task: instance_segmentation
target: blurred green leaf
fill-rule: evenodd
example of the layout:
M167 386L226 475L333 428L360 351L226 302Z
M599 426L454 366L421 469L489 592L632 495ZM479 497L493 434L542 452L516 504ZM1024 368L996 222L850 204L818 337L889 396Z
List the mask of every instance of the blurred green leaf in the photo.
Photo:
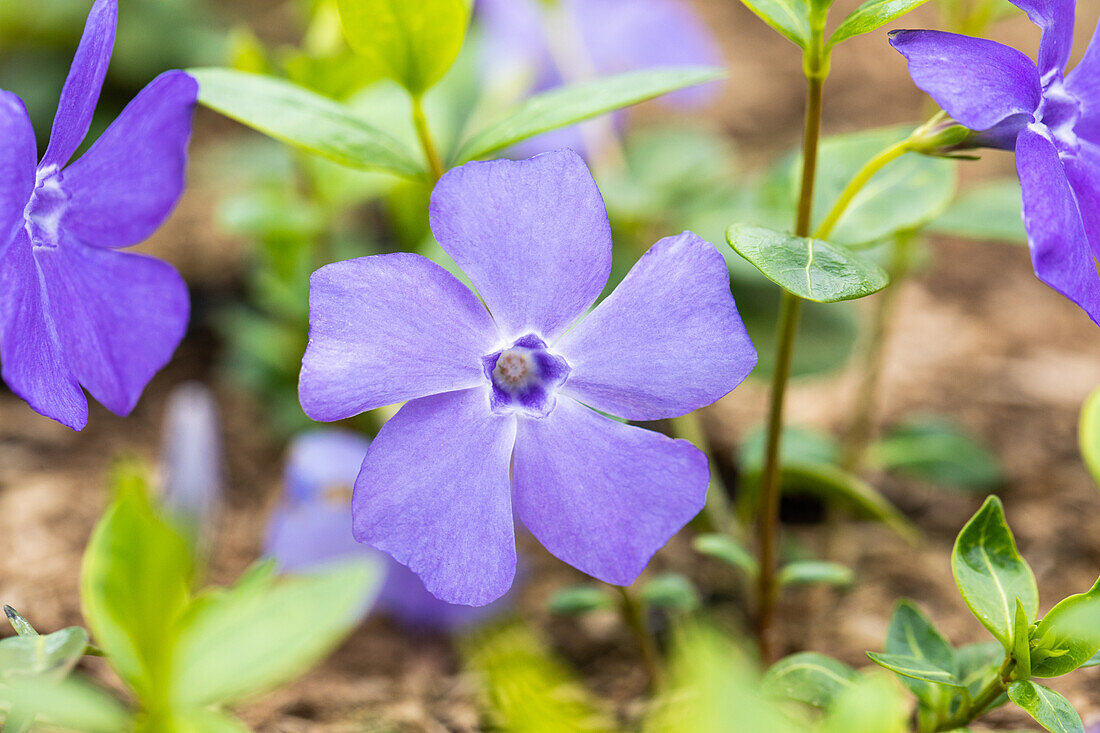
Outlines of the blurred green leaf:
M834 438L827 433L798 426L788 425L783 427L780 451L781 464L835 464L839 457L839 449ZM761 426L747 434L741 444L739 454L739 465L745 473L758 473L763 470L767 435L765 429Z
M957 650L956 655L958 666L958 677L967 687L972 697L977 696L982 689L996 677L1005 657L1005 650L998 642L981 642L963 646Z
M746 548L726 534L712 533L698 536L693 542L693 546L696 551L718 559L733 567L740 569L750 577L755 577L758 573L758 565L756 560Z
M745 6L778 32L800 47L804 48L808 45L810 38L809 6L806 0L742 0Z
M883 676L867 674L863 676L840 694L825 718L820 729L820 733L905 733L908 729L908 706L891 680Z
M461 49L465 37L470 14L470 3L466 0L354 0L336 0L342 25L349 44L355 51L366 58L382 74L399 82L414 95L420 95L439 81L453 64Z
M382 170L409 177L418 177L424 174L424 166L398 141L363 121L342 104L280 79L221 68L202 68L188 71L200 84L199 101L206 106L278 140L351 167Z
M1100 666L1100 652L1096 653L1087 661L1081 665L1081 668L1089 668L1093 667Z
M1013 535L1006 522L1001 501L995 496L990 496L979 510L968 522L957 537L952 554L952 568L956 583L967 605L975 616L1002 644L1007 651L1012 651L1016 598L1021 601L1029 620L1035 618L1038 612L1038 592L1035 579L1030 567L1018 552Z
M537 135L580 122L678 90L723 78L726 73L720 69L705 67L668 67L631 72L557 88L529 98L501 119L476 133L463 144L456 156L456 164L484 157Z
M253 576L234 588L208 592L197 598L180 624L179 640L172 658L172 702L183 708L235 701L270 689L299 676L327 655L357 624L377 590L381 573L375 563L357 560L338 563L311 575L279 579Z
M1027 237L1022 218L1022 195L1020 185L1016 178L993 181L976 186L963 192L947 210L929 224L929 231L951 236L982 241L993 241L1026 245Z
M827 47L832 47L844 41L856 36L868 33L875 30L918 7L929 0L867 0L843 20L833 33L828 42Z
M663 573L644 583L641 588L640 595L642 601L650 607L675 612L689 612L698 608L700 604L698 591L689 579L680 573Z
M113 472L112 483L115 499L95 528L84 555L81 582L83 613L100 647L105 651L112 666L122 679L145 701L163 694L167 682L164 665L174 640L170 630L188 604L193 571L191 555L183 538L154 512L150 504L147 480L142 469L131 464L119 464Z
M855 579L854 573L850 568L835 562L811 560L793 562L782 567L778 575L778 582L781 587L799 585L822 584L836 586L847 586L852 584Z
M1032 654L1033 664L1032 675L1039 677L1054 677L1066 674L1089 662L1100 650L1100 578L1087 593L1073 595L1056 604L1038 624L1031 637L1036 646Z
M1079 715L1065 698L1054 691L1030 681L1015 681L1008 686L1008 697L1017 705L1023 709L1037 722L1052 733L1084 733L1084 726Z
M869 448L869 459L885 470L938 484L957 486L966 489L987 489L1004 481L1004 475L997 457L975 437L950 421L936 417L917 417L906 421L888 431L886 435Z
M1086 465L1095 483L1100 486L1100 387L1090 394L1083 405L1080 416L1078 428L1079 449Z
M889 284L889 278L885 272L870 260L854 252L821 240L797 237L761 227L734 223L727 231L727 240L730 246L771 280L796 296L818 302L834 302L859 298L875 293Z
M828 656L812 652L803 652L786 657L775 664L767 671L762 682L762 689L770 696L793 700L824 710L829 709L837 697L852 686L858 676L852 668Z
M551 613L562 615L582 615L598 610L607 610L616 608L616 599L603 588L589 585L577 585L558 590L551 597L548 605Z
M19 678L35 678L45 681L56 682L66 677L84 655L88 641L88 634L83 628L71 627L45 635L31 635L12 637L0 640L0 684Z
M888 626L885 650L888 655L903 655L921 659L953 674L959 671L954 649L923 613L911 601L903 600L896 605ZM902 676L901 680L922 704L933 710L940 710L945 697L942 686L908 676Z
M867 656L877 664L901 676L936 684L954 687L964 687L960 680L950 671L943 669L926 659L907 655L893 654L880 654L873 652L867 652Z
M7 695L18 701L21 710L40 723L48 723L50 731L58 729L86 733L128 733L134 729L131 717L122 705L107 693L87 683L70 678L59 683L53 683L35 679L22 680L5 689L0 689L0 702Z
M189 710L185 712L173 714L170 725L173 733L250 733L251 729L238 719L229 714L212 710Z

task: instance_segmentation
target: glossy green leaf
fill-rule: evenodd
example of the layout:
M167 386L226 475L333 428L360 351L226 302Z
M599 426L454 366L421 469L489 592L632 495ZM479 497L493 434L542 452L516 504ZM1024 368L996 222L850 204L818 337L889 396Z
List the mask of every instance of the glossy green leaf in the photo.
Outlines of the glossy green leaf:
M554 593L548 604L551 613L563 615L581 615L598 610L607 610L616 608L616 599L603 588L589 585L578 585L561 589Z
M140 468L125 465L116 468L113 480L116 498L97 525L85 551L81 579L81 596L84 616L98 644L106 653L116 672L142 697L158 693L165 683L163 665L173 640L170 630L188 604L193 571L191 555L183 538L154 512L150 504L146 480Z
M853 37L871 32L898 18L923 4L929 0L867 0L842 21L830 38L827 45L830 48Z
M723 70L707 67L670 67L637 71L593 80L559 88L534 96L522 103L505 117L474 134L458 151L456 164L485 157L524 140L549 131L568 126L681 89L721 79L725 74Z
M880 654L873 652L867 652L867 656L877 664L904 677L945 686L962 688L963 684L953 673L940 667L926 659L900 654Z
M1028 242L1022 218L1022 194L1019 181L1015 178L994 181L976 186L963 192L947 210L929 224L929 231L956 237L981 241L992 241L1024 245Z
M727 231L726 238L730 246L768 278L789 292L807 300L827 303L861 298L879 291L889 284L889 276L877 265L865 257L845 248L820 240L798 237L765 228L735 223Z
M1032 662L1030 642L1030 621L1021 601L1016 598L1013 638L1013 657L1015 661L1015 676L1019 679L1029 679L1032 674Z
M958 664L954 649L923 613L911 601L903 600L897 604L889 622L885 647L886 654L913 657L927 662L938 668L954 674L958 673ZM900 679L922 704L934 709L939 709L944 698L942 685L904 676Z
M424 175L425 166L397 140L363 121L344 105L277 78L219 68L189 69L200 86L199 102L207 107L278 140L350 167L380 170L409 177Z
M737 568L750 577L756 577L758 570L758 564L754 557L744 546L725 534L715 533L710 533L696 537L693 543L694 549L698 552L718 559L733 567Z
M852 668L828 656L812 652L803 652L786 657L769 668L762 681L762 689L770 696L794 700L823 710L827 709L842 692L852 686L858 675Z
M131 717L124 707L107 693L85 682L69 678L57 684L36 679L25 679L0 689L0 703L8 696L19 702L20 710L39 723L49 723L49 731L55 729L78 731L82 733L130 733L134 729Z
M383 75L398 81L414 95L419 95L437 83L454 63L463 44L470 15L470 2L464 0L337 0L341 23L349 45Z
M16 678L32 677L48 681L57 681L65 678L84 655L88 641L88 634L83 628L71 627L45 635L24 635L0 640L0 683Z
M778 575L778 581L781 587L800 585L820 584L836 586L850 586L855 580L855 573L849 568L839 563L826 561L808 560L806 561L796 561L782 567Z
M955 486L966 489L987 489L1002 482L1005 476L996 456L976 438L953 423L938 417L919 417L908 420L892 429L869 449L869 459L885 470L937 484Z
M323 658L355 627L378 588L380 567L374 562L347 561L306 576L249 582L224 591L213 591L198 598L180 624L180 636L172 661L172 701L179 706L188 707L230 702L273 688L300 675Z
M904 733L908 731L909 705L893 681L884 675L866 673L838 697L819 728L820 733Z
M19 636L38 636L38 632L33 627L23 616L10 606L4 604L3 608L6 616L14 629Z
M1100 387L1089 395L1082 407L1078 428L1078 434L1079 448L1084 461L1095 483L1100 487Z
M810 38L810 23L809 18L810 8L806 0L742 0L745 6L775 30L799 46L804 48L808 45Z
M1035 644L1032 674L1038 677L1053 677L1066 674L1090 662L1100 651L1100 578L1087 593L1070 596L1054 606L1038 624L1031 636Z
M974 615L1007 650L1012 650L1016 598L1020 600L1029 620L1035 618L1038 612L1038 592L1035 579L1031 569L1018 552L1014 537L1006 522L1001 501L992 495L963 528L956 540L952 554L952 571L962 596Z
M1084 725L1079 715L1065 698L1057 692L1028 680L1012 682L1008 688L1008 696L1015 704L1023 709L1037 722L1052 733L1085 733Z

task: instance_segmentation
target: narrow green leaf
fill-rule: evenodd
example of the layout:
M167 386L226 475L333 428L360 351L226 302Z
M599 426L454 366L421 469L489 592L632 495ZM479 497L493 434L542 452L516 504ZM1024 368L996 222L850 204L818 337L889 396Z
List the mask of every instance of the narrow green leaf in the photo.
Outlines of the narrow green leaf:
M1017 705L1023 709L1037 722L1052 733L1084 733L1084 725L1079 715L1065 698L1054 691L1028 680L1012 682L1008 688L1008 696Z
M824 710L829 708L838 695L851 686L859 675L852 668L830 657L812 652L803 652L786 657L769 668L762 681L762 689L770 696L794 700Z
M582 615L598 610L605 610L614 609L617 601L603 588L590 585L577 585L558 590L550 599L548 605L551 613L563 615Z
M956 237L981 241L991 241L1023 245L1027 244L1027 237L1022 218L1022 193L1018 180L1014 177L982 184L963 192L945 212L929 224L929 231Z
M964 687L961 681L950 671L943 669L927 660L907 655L881 654L873 652L867 652L867 656L877 664L901 676L941 685L960 688Z
M849 586L855 581L855 574L851 569L839 563L824 561L809 560L792 562L781 569L778 575L778 581L781 587L797 585L822 584L836 586Z
M83 733L127 733L134 730L131 717L124 707L105 691L77 679L68 679L58 683L47 682L37 679L25 679L0 690L0 703L7 695L19 702L20 710L39 723L48 723L51 730L57 729L79 731Z
M1017 597L1015 607L1015 615L1013 637L1013 655L1016 665L1015 675L1017 679L1029 679L1032 674L1032 661L1030 643L1030 621L1021 601Z
M934 483L955 486L966 489L987 489L1003 481L1004 475L996 456L977 439L953 423L938 417L917 417L906 421L891 430L869 449L869 459L885 470Z
M1053 677L1063 675L1089 663L1100 651L1100 578L1087 593L1072 595L1054 606L1038 624L1032 636L1035 643L1032 675L1039 677Z
M16 632L20 636L38 636L38 632L33 627L23 616L10 606L4 605L4 612Z
M804 48L808 45L810 38L809 6L806 0L742 0L743 4L771 27L800 47Z
M818 302L834 302L861 298L879 291L889 284L888 274L870 260L850 250L821 240L797 237L765 228L735 223L727 231L726 237L730 246L768 278L789 292L802 298Z
M867 0L849 15L836 29L828 41L827 47L831 48L840 43L853 37L873 31L907 13L923 4L929 0Z
M887 654L909 656L926 661L953 674L959 674L959 665L953 648L932 623L911 601L903 600L897 604L889 622L885 650ZM905 676L900 679L921 703L933 709L939 709L944 699L941 685Z
M758 573L758 564L750 552L742 545L726 534L713 533L698 536L693 542L693 546L696 551L718 559L733 567L738 568L750 577L755 577Z
M1090 394L1083 405L1080 416L1078 429L1079 449L1086 465L1095 483L1100 486L1100 387Z
M706 67L670 67L637 71L593 80L559 88L531 97L503 118L476 133L463 144L456 157L458 164L484 157L544 132L568 126L684 88L702 84L724 78L725 72L719 69Z
M975 616L1009 652L1013 647L1013 630L1015 626L1015 600L1020 599L1029 620L1035 618L1038 612L1038 592L1033 572L1018 552L1013 535L1006 522L1001 501L995 496L990 496L979 510L964 527L956 539L952 554L952 568L956 583L965 601Z
M199 101L205 106L276 139L350 167L381 170L408 177L424 175L424 166L395 139L358 118L344 105L277 78L220 68L203 68L188 71L200 84Z
M436 84L455 62L464 41L470 14L470 3L465 0L336 0L344 33L350 46L367 60L380 74L398 81L414 95L419 95Z
M370 561L347 561L309 575L272 581L252 582L224 591L212 592L198 598L180 624L180 637L172 662L172 701L180 708L230 702L271 689L302 674L330 652L358 622L376 592L380 575L378 566Z

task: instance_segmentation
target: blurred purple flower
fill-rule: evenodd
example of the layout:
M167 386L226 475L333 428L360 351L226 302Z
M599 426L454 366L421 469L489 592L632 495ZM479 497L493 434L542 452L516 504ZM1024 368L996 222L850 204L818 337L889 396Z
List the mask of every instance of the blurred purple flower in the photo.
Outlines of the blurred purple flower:
M980 133L976 141L983 146L1014 150L1023 191L1024 216L1035 273L1041 280L1080 306L1100 325L1100 283L1095 258L1100 257L1100 29L1079 65L1063 76L1072 50L1075 0L1012 0L1042 31L1037 65L1019 51L989 40L936 31L897 31L891 35L891 44L908 59L910 73L917 86L932 96L954 120Z
M351 528L351 490L371 442L357 434L339 430L318 430L300 435L291 444L285 471L285 499L270 519L264 553L276 560L281 570L288 572L303 572L340 558L355 556L374 559L386 576L374 607L388 613L407 626L440 630L459 630L506 609L510 599L505 598L489 607L480 608L444 603L430 594L416 575L384 554L356 542Z
M325 266L311 276L310 335L300 378L301 405L313 419L332 422L381 406L408 401L373 442L354 487L353 524L356 539L385 551L417 573L437 598L481 606L502 595L512 583L516 563L513 512L553 555L589 574L620 586L631 583L658 549L703 507L709 476L706 456L689 443L609 419L595 410L632 420L653 420L681 415L714 402L734 389L754 367L757 357L730 294L728 269L719 251L690 232L662 240L643 256L612 294L578 323L605 287L611 267L612 237L601 195L583 161L569 150L520 161L471 163L446 173L433 192L429 214L435 237L477 288L484 303L447 271L422 256L400 253L360 258Z
M117 0L96 0L61 95L48 148L39 162L34 132L22 101L11 92L0 91L0 287L0 357L4 381L35 410L79 431L87 424L88 408L82 387L114 413L126 415L133 409L147 383L170 359L185 332L190 310L186 285L172 266L147 256L117 252L149 237L168 216L183 191L187 147L198 89L194 79L179 71L164 73L143 90L80 159L67 165L88 132L112 51L117 17Z
M568 82L656 67L693 65L724 66L721 51L705 25L684 0L562 0L551 5L543 0L478 0L477 8L485 34L485 66L488 76L518 75L528 83L525 92L537 93ZM546 134L517 146L526 155L567 146L579 151L586 149L579 125ZM685 90L661 98L664 104L675 107L698 107L715 99L721 86L715 83Z
M199 382L187 382L174 388L169 396L165 414L162 438L161 465L163 490L161 503L164 508L188 534L194 545L204 554L209 551L224 492L222 436L217 404L211 391Z

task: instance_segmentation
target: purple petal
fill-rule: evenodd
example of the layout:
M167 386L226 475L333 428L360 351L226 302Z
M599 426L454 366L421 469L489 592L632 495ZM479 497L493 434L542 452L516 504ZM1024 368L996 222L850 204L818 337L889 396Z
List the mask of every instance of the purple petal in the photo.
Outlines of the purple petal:
M118 9L117 0L96 0L88 16L84 32L62 91L54 121L49 145L41 163L41 168L64 167L87 135L111 57L115 36Z
M1094 257L1100 257L1100 146L1082 139L1075 155L1067 156L1063 161L1066 174L1078 204L1087 237Z
M34 189L37 152L34 132L23 102L14 94L0 90L0 140L4 140L0 147L0 255L14 238L16 228L22 227L24 210Z
M87 401L74 375L68 368L52 320L47 312L42 273L33 257L30 242L24 230L19 229L14 240L0 260L0 361L4 382L36 411L76 430L81 430L87 424L88 412Z
M1065 82L1066 89L1080 101L1082 113L1075 130L1079 136L1086 138L1095 144L1100 144L1100 25L1099 23L1080 63L1067 75Z
M560 398L556 410L544 419L520 419L516 438L514 466L516 514L550 553L584 572L611 584L629 585L645 567L652 555L703 508L709 479L707 457L688 442L608 419L567 397Z
M1063 71L1068 63L1072 51L1076 0L1010 0L1018 7L1026 13L1032 22L1042 30L1039 52L1038 68L1043 78L1052 70Z
M891 33L889 42L909 61L909 72L915 84L931 96L955 120L973 130L987 130L1013 114L1033 114L1039 107L1041 96L1039 76L1034 63L1019 51L992 41L939 31L917 30L902 30Z
M488 388L478 388L421 398L408 403L384 426L372 444L355 487L353 502L353 528L356 539L386 552L420 576L428 590L440 600L481 607L503 595L512 584L517 560L510 496L509 467L515 436L515 417L495 417L490 411Z
M511 606L512 599L508 594L486 606L478 607L448 603L440 600L428 592L420 578L403 565L389 560L386 579L377 599L377 607L389 614L402 624L415 630L424 629L443 631L457 631L468 627L506 610Z
M599 410L633 420L652 420L682 415L716 401L739 385L757 364L757 354L741 320L729 288L729 273L724 259L714 247L690 232L659 241L638 261L614 292L553 347L573 369L561 391Z
M89 393L110 410L120 415L129 415L152 376L167 364L185 334L189 316L189 298L186 285L178 273L167 263L147 256L88 247L66 238L59 247L37 247L34 254L47 284L50 318L59 338L66 362Z
M447 271L424 257L415 254L397 253L360 258L326 265L311 276L309 343L303 358L299 389L301 406L313 420L330 421L346 418L368 410L434 394L468 388L484 383L481 359L500 341L491 318L474 294Z
M64 171L64 188L72 196L62 225L85 244L107 247L127 247L147 239L166 220L183 192L192 117L198 91L197 83L184 72L175 71L163 74L142 90L115 121L81 158Z
M341 493L346 489L349 497L371 442L359 433L334 429L319 429L299 435L291 443L284 472L284 483L287 501L291 503L307 503L324 499L328 495Z
M438 241L474 284L507 341L534 332L548 342L575 321L597 299L610 274L612 243L610 227L601 195L584 161L572 151L562 150L517 162L503 160L469 163L444 175L432 194L430 210L431 226Z
M1035 273L1044 282L1083 308L1096 323L1100 324L1100 281L1077 203L1054 144L1040 133L1030 128L1021 132L1016 147L1017 167L1023 191L1023 211Z

